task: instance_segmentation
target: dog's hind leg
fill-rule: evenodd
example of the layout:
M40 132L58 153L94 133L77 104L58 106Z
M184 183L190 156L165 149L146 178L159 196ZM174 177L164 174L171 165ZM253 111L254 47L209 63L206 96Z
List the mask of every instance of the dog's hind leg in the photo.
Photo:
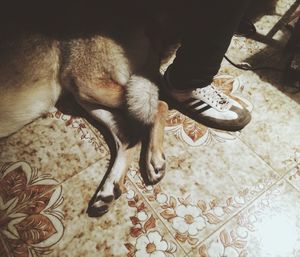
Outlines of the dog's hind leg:
M89 216L98 217L106 213L113 201L119 198L123 190L125 176L133 157L136 143L138 142L137 135L129 135L136 133L131 133L133 128L128 127L133 124L123 117L121 111L102 108L97 105L81 102L81 104L84 108L95 120L100 122L107 127L113 138L115 145L116 154L111 166L107 172L100 185L93 197L90 201L89 206L87 211ZM126 135L122 133L122 131L126 132Z
M167 113L168 113L168 106L164 101L159 101L156 115L155 120L153 125L151 125L147 133L142 140L142 147L141 151L140 160L141 174L145 183L152 185L158 183L163 177L165 173L166 167L166 160L163 151L164 131Z

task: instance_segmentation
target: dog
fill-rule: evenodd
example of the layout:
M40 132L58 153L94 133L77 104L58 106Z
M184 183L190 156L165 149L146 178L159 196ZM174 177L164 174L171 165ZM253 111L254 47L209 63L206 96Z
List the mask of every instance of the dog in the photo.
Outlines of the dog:
M89 203L88 212L89 216L100 216L108 212L110 206L122 193L126 172L132 160L133 152L141 140L140 164L142 176L146 184L156 184L163 178L166 168L166 161L163 151L164 126L168 109L166 102L159 99L159 86L161 82L160 67L170 57L177 47L182 31L181 25L189 12L187 2L166 0L161 3L157 0L149 1L138 0L124 1L113 0L109 1L94 0L86 1L42 2L34 0L29 0L24 3L12 3L10 7L2 8L0 12L0 93L0 138L9 136L53 108L65 90L70 92L79 104L97 121L105 125L110 132L114 140L116 155L109 170Z
M14 8L8 10L10 18L2 19L1 33L3 36L0 41L0 138L9 136L37 118L51 110L65 91L70 92L82 108L97 121L105 125L113 136L116 152L115 159L104 180L89 203L88 212L89 216L100 216L106 213L113 202L122 194L124 179L138 142L142 142L140 162L143 177L146 184L154 184L159 182L165 174L166 160L163 151L164 126L168 109L167 103L159 99L159 91L158 86L161 80L159 69L163 58L175 41L160 29L166 27L166 18L159 13L155 13L155 17L146 17L149 13L140 1L122 6L120 1L108 3L92 1L87 4L82 1L59 8L52 3L46 7L37 6L39 2L32 2L21 8L22 12L15 13ZM59 9L56 19L49 17Z

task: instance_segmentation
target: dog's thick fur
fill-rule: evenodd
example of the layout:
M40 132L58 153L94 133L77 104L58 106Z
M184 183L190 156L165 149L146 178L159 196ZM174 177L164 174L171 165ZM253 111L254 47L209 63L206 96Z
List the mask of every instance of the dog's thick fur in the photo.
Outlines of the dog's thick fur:
M160 82L159 70L162 60L177 41L186 11L187 2L165 0L161 2L154 0L150 2L141 0L124 1L112 0L105 2L101 0L64 2L42 2L34 0L29 0L23 3L16 2L0 11L0 88L0 138L8 136L48 111L54 106L64 91L71 92L79 104L98 121L105 124L114 138L117 154L110 171L90 202L89 214L98 216L107 212L110 204L120 196L125 174L132 157L133 145L143 138L140 160L140 165L145 172L143 176L146 183L155 184L163 177L165 170L165 158L162 150L164 123L168 108L167 104L159 100L157 86ZM132 122L146 133L130 133L132 127Z
M66 38L60 38L50 30L48 35L32 31L18 31L9 38L2 40L0 56L0 92L2 96L0 104L0 109L4 110L0 115L1 126L0 131L0 137L6 136L18 130L24 125L48 110L50 106L56 103L62 89L70 90L82 101L97 103L108 107L117 108L125 107L132 116L146 124L153 123L155 113L157 109L158 91L154 81L156 74L150 75L147 70L159 69L152 65L159 65L159 60L151 60L159 57L154 51L145 30L144 24L132 26L132 21L125 17L115 19L113 11L110 18L104 17L112 22L108 22L103 18L99 19L99 23L106 23L105 27L99 26L86 22L86 31L84 26L76 31L67 32ZM106 91L106 87L118 87L117 93ZM94 25L94 31L87 26Z
M165 158L162 151L163 136L165 117L168 109L167 104L158 99L158 84L160 80L159 70L162 57L170 43L169 38L158 29L164 26L155 27L160 20L159 13L155 13L153 17L149 17L145 6L137 3L124 6L119 2L107 4L96 1L87 3L77 2L65 7L65 13L58 9L61 13L56 17L43 16L29 8L42 8L31 5L14 17L2 21L1 32L3 36L0 41L0 137L8 136L48 111L54 106L64 91L71 92L79 104L95 119L107 126L114 138L117 154L109 173L91 201L89 209L90 215L98 216L104 214L113 200L118 198L122 190L123 180L133 155L133 146L143 138L140 164L145 172L144 177L146 183L155 184L163 177L165 170ZM133 123L140 128L136 134L130 133ZM6 11L14 15L13 8Z

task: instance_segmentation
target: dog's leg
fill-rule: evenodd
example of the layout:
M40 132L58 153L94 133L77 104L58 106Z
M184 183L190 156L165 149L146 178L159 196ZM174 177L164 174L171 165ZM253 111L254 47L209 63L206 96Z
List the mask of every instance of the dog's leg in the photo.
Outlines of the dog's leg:
M95 196L91 200L89 204L88 212L89 216L97 217L101 216L107 212L108 212L110 206L114 200L118 199L121 195L123 191L124 187L124 180L128 169L133 157L134 147L128 148L124 145L118 143L118 147L115 160L111 169L109 173L102 186L96 192Z
M91 200L87 211L90 216L98 217L106 213L113 201L119 198L123 190L126 173L132 160L135 147L134 147L138 141L135 137L138 135L130 135L133 129L129 127L132 124L126 124L127 119L124 119L120 111L101 108L97 105L80 102L80 103L88 113L92 115L95 120L99 121L107 127L113 138L116 150L116 155L111 167L102 181L94 196ZM121 133L126 131L126 134Z
M166 160L163 151L164 131L167 113L168 113L168 106L164 101L159 101L157 112L154 124L150 128L148 132L144 137L142 141L142 147L140 159L141 174L146 184L155 184L159 182L163 177L165 173L166 165Z

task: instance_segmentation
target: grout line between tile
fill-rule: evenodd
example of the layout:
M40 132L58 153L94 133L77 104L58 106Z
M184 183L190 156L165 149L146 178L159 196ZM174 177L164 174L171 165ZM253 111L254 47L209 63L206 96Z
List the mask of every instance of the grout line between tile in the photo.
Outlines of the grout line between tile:
M299 165L300 167L300 162L298 163L294 166L285 174L284 179L287 183L291 185L296 191L300 193L300 189L298 188L291 182L286 178L286 175L291 172L294 168L299 167L300 169Z
M237 216L246 209L250 206L258 199L273 187L277 184L284 180L285 175L281 175L279 179L274 181L271 185L261 192L254 198L250 201L238 211L230 218L221 225L207 236L200 242L197 244L195 248L199 247L201 244L207 240L214 234L219 230L224 227ZM189 252L190 253L192 250Z
M71 177L70 177L67 179L61 182L56 181L59 183L55 185L54 186L54 187L48 190L47 190L43 193L39 195L38 196L38 197L43 196L59 187L62 187L64 183L68 181L69 179L74 178L78 176L84 172L86 170L93 166L101 160L99 160L95 162L87 167L83 169L78 173L77 173ZM34 198L32 199L31 200L31 201L35 201L36 199ZM62 189L63 191L63 188Z
M61 182L59 182L56 180L58 183L59 184L54 185L54 187L48 190L47 190L43 193L38 195L38 197L44 196L45 195L51 191L53 191L57 189L58 187L62 187L63 184L69 179L75 177L80 174L85 170L96 164L96 163L100 161L99 160L94 163L83 169L78 173L67 179ZM34 198L33 198L29 201L32 202L34 201L38 198L36 197ZM28 243L21 239L20 239L23 243L27 244ZM0 238L1 240L1 236Z
M100 141L102 141L98 134L94 131L95 129L85 118L81 118L87 127L89 127L90 130L96 138ZM106 143L105 145L104 143L103 147L109 152L110 152L109 148Z
M176 243L182 250L187 257L195 249L213 235L217 231L223 227L227 224L234 218L247 208L276 184L283 180L284 180L289 184L296 190L300 192L295 186L285 179L286 174L292 169L290 169L280 176L279 171L277 171L255 152L253 148L251 147L245 142L242 139L238 134L236 139L237 139L251 151L256 156L272 170L279 178L273 183L259 194L236 213L212 232L202 240L194 247L188 252L185 251L180 242L179 243L173 235L172 232L161 218L157 211L152 206L148 200L137 186L133 180L129 175L127 177L136 190L141 194L144 200L150 208L155 214L162 223L165 228L168 232L170 236L174 239ZM96 161L72 176L64 180L54 187L62 186L65 182L74 177L82 173L100 161L100 159L96 160ZM99 139L98 135L95 133L94 129L92 129L90 123L83 119L85 123L89 128L96 138Z
M95 164L100 161L101 157L100 156L97 160L86 167L84 168L82 168L82 170L72 176L67 178L58 184L62 184L64 183L68 180L83 172L88 169ZM99 137L95 132L93 126L84 118L82 117L80 118L93 134L97 139L97 140L101 142L102 141ZM109 154L110 156L110 150L107 144L102 144L105 149ZM96 151L97 153L97 150Z
M91 167L100 161L101 160L97 160L97 161L83 169L79 172L68 178L60 182L55 179L58 183L59 184L56 184L53 188L46 191L42 194L38 195L41 196L45 195L51 191L52 191L60 186L61 186L68 181L68 180L78 176L83 173L83 172Z
M234 218L247 208L254 202L264 194L271 188L278 183L284 179L285 174L281 176L276 180L269 186L266 188L239 210L232 216L227 220L222 223L216 228L207 236L203 239L195 246L191 247L191 250L188 252L185 251L180 242L179 243L173 235L172 232L165 223L160 217L160 216L157 212L152 206L148 200L142 193L139 188L135 185L134 181L128 176L128 178L132 183L136 189L141 194L143 198L151 209L156 215L163 224L171 236L186 254L188 255L195 249L199 246L209 238L220 229L226 225L228 223ZM277 172L276 175L278 176Z
M176 242L186 254L190 253L210 237L217 231L221 228L223 227L234 218L247 208L254 202L264 194L271 188L278 183L283 180L286 175L290 170L289 170L285 172L281 175L271 166L267 163L249 146L243 141L241 139L238 135L236 139L248 149L261 161L276 175L277 179L273 180L275 181L267 187L254 198L234 214L227 220L223 223L222 223L216 228L207 236L202 240L194 247L193 246L189 252L185 251L180 242L179 243L173 235L172 232L165 223L160 217L160 216L155 209L148 200L142 193L138 187L136 186L134 181L128 176L128 178L132 183L134 186L142 196L144 200L145 200L152 210L163 224L165 226L169 233Z
M57 187L58 186L64 184L64 183L80 174L84 173L83 172L91 167L100 161L100 159L97 159L96 161L89 165L81 169L82 170L73 175L61 181L58 181Z
M299 193L300 193L300 189L299 189L290 182L285 178L284 179L286 182L287 183L295 190Z
M275 174L281 177L280 171L275 169L276 168L274 168L269 164L260 156L256 153L254 149L250 146L243 140L242 139L240 135L237 135L237 139L245 146L257 157L263 162L271 169L272 169L273 172L275 172ZM284 171L284 175L285 175L290 171L288 170L289 171Z

